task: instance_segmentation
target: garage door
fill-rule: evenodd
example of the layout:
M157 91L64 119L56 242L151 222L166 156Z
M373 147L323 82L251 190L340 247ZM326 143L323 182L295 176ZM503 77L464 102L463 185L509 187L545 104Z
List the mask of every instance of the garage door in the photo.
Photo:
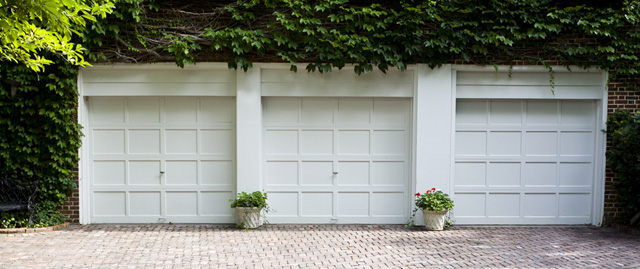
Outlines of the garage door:
M276 211L268 217L272 223L405 223L409 209L410 145L411 104L409 99L357 98L266 98L263 103L264 111L264 186L269 195L270 204Z
M230 98L196 97L91 97L88 102L90 117L89 135L91 163L90 167L91 223L152 223L161 222L227 223L234 222L228 200L234 192L235 172L234 165L235 147L235 101Z
M458 224L578 224L591 223L592 202L593 198L596 101L488 100L459 100L457 102L455 147L454 212Z

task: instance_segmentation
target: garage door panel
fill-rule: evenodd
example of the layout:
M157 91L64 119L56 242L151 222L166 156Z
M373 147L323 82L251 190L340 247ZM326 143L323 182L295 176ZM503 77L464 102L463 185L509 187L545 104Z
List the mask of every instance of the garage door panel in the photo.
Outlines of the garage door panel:
M264 104L263 109L264 107L263 119L265 124L282 124L287 125L294 124L294 125L299 123L299 112L301 105L301 99L290 99L286 98L284 99L267 99Z
M301 216L308 217L331 217L333 214L333 192L301 192Z
M561 132L560 137L560 155L579 156L593 156L593 132Z
M167 200L166 204L167 216L195 216L198 214L197 201L197 192L193 191L189 192L171 192L167 191L165 195Z
M234 195L235 189L234 191L220 192L206 192L204 191L200 193L200 204L202 208L200 213L204 216L213 216L232 217L233 210L230 209L229 204L229 200L234 198L236 196Z
M535 132L525 132L525 155L530 156L557 156L558 132Z
M338 133L338 137L339 143L338 150L339 154L367 155L370 154L370 131L346 130L339 130Z
M460 125L486 125L488 122L488 102L481 100L461 100L457 102L456 111L456 123Z
M490 193L487 197L487 209L486 209L488 217L516 217L516 218L520 216L520 193Z
M342 124L369 125L370 121L371 112L373 107L373 102L371 99L347 98L343 98L338 100L337 123Z
M121 129L120 130L112 129L105 130L103 129L95 129L92 131L93 143L93 154L121 154L125 153L125 131Z
M266 154L298 154L298 130L267 130L265 136Z
M524 215L526 217L541 217L554 218L557 214L557 202L555 193L526 193L524 196L525 205L524 210L525 210Z
M126 216L126 202L125 198L126 196L125 192L95 192L93 196L93 203L94 215L99 216Z
M267 162L266 164L265 171L266 175L265 180L265 185L270 186L279 186L298 185L298 161L276 161L274 162Z
M173 97L175 98L166 99L164 104L165 108L165 115L167 123L197 123L197 103L198 99L195 97Z
M405 133L403 130L374 130L372 134L372 154L379 155L405 155L406 151L405 142L406 144Z
M486 186L486 170L487 170L485 162L456 162L455 165L454 172L456 176L455 186L459 187L472 186Z
M338 195L338 203L337 216L339 217L343 216L352 217L358 216L363 217L369 216L369 192L339 192Z
M491 101L490 106L489 123L492 125L522 125L522 118L521 114L522 106L522 102L518 101Z
M200 164L199 176L201 185L217 185L232 186L234 183L235 174L234 176L234 163L231 161L201 161Z
M372 162L371 182L372 186L404 186L405 182L400 179L405 178L405 162Z
M591 218L591 203L593 194L595 133L595 105L594 101L551 100L508 100L504 101L486 100L458 100L459 107L456 125L454 196L456 203L454 213L459 224L582 224ZM484 113L490 124L485 124L484 116L470 116L469 113ZM484 103L490 108L488 112L482 109Z
M408 115L410 114L410 107L406 105L406 101L402 100L374 99L373 116L373 124L394 124L405 125L410 124Z
M126 163L123 161L97 161L93 163L93 177L95 185L125 185Z
M487 132L460 132L460 131L456 132L455 151L456 155L478 155L476 156L486 155L487 141Z
M91 108L92 112L90 116L90 120L95 123L104 124L121 124L125 122L125 98L104 98L97 100L91 102Z
M375 98L265 98L263 104L264 115L265 161L264 169L265 189L269 194L270 203L277 211L269 215L273 223L406 223L409 171L409 127L411 123L409 99ZM293 115L301 115L300 122L272 119L288 113L282 117L293 119Z
M128 136L129 154L159 154L161 146L160 137L161 133L160 129L152 130L147 129L141 130L130 129L128 132Z
M375 216L398 217L403 217L406 206L405 205L404 193L382 192L373 192L371 202L372 200L372 215Z
M172 129L174 130L169 129L165 131L166 142L166 154L197 154L197 130L193 129L192 130L184 129Z
M521 150L522 132L490 132L488 135L488 142L486 151L488 155L513 156L521 156Z
M369 185L370 179L370 162L361 162L353 161L349 162L345 161L340 161L342 162L338 162L338 168L340 175L338 179L337 184L341 186L365 186Z
M528 101L527 104L526 117L526 121L527 125L558 125L559 118L558 107L559 102L555 101Z
M161 216L161 192L129 192L130 216Z
M199 97L199 105L198 122L208 124L226 124L235 125L235 104L227 99L223 99L212 97Z
M205 154L218 154L229 155L234 154L234 150L235 140L234 136L235 132L231 129L201 129L199 134L200 136L200 153Z
M160 123L160 98L129 98L127 102L128 122L133 123L149 125L150 124L156 124Z
M274 209L269 215L279 217L287 216L292 217L298 217L298 192L269 192L268 195L269 203L270 207Z
M330 124L334 123L334 110L338 104L336 99L302 99L301 114L301 123L305 125Z
M333 170L333 162L303 161L301 164L301 185L328 186L333 185L333 177L334 179Z
M566 101L562 102L561 113L561 124L566 125L583 125L592 126L596 123L592 120L595 118L595 107L593 102L587 101Z
M161 175L160 171L162 171L160 161L129 161L129 184L134 185L161 185Z
M488 186L493 187L497 186L502 187L507 187L520 186L521 167L521 163L517 162L518 163L503 162L505 163L494 162L490 162L487 167L487 182Z
M228 200L235 191L235 141L234 137L235 107L234 100L230 98L200 97L93 97L89 99L90 119L92 175L91 182L92 198L91 221L99 223L199 222L229 223L233 221L232 212L228 205ZM124 110L124 122L117 123L114 119L121 116L119 110ZM112 108L117 112L109 113L109 104L123 104ZM202 205L214 201L216 205ZM224 208L219 204L224 201Z
M324 155L329 155L333 154L333 150L334 140L333 136L334 134L333 130L301 130L301 137L300 146L301 154Z
M557 186L557 163L538 163L528 162L524 164L523 183L524 187L553 187Z

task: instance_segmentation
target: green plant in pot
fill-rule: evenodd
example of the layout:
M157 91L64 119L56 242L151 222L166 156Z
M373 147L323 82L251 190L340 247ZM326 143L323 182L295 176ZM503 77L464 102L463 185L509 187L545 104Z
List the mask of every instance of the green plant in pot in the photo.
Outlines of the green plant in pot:
M266 217L261 214L262 211L269 213L270 209L267 203L267 192L255 191L251 193L242 192L237 194L236 198L228 200L231 203L230 207L236 209L236 224L240 227L247 229L251 229L260 227L265 223Z
M454 207L453 200L449 198L449 195L439 190L433 188L423 193L415 193L416 199L415 204L417 208L413 212L410 223L411 226L413 224L413 220L418 209L422 209L425 222L425 226L427 230L442 230L452 223L446 219L446 213Z

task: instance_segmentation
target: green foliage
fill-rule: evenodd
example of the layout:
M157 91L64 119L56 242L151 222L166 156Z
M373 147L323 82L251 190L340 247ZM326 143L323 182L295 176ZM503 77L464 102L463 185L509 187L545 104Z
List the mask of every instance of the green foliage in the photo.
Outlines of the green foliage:
M541 0L399 1L289 0L273 1L249 0L227 1L190 1L188 5L173 1L116 0L115 15L92 24L85 40L94 53L92 57L108 61L145 62L174 60L179 66L199 60L228 61L230 68L249 69L254 60L287 62L292 64L291 70L296 72L298 62L307 63L306 70L323 72L353 64L355 73L369 72L375 69L385 71L392 66L404 71L407 64L424 63L434 67L457 60L480 64L513 64L517 61L532 64L541 64L551 69L551 63L584 67L596 67L610 71L612 78L624 78L637 75L640 68L640 0L626 0L619 3Z
M440 211L451 210L454 206L453 201L449 197L449 195L439 190L432 188L431 190L427 190L426 192L421 194L417 192L415 195L416 197L415 206L423 210L436 211Z
M249 207L268 208L267 199L267 192L255 191L251 193L242 192L237 194L237 198L229 200L231 208L242 207Z
M71 41L74 36L80 34L79 30L86 26L86 20L94 21L96 16L104 18L113 8L112 3L108 0L0 0L0 54L0 60L24 64L29 68L35 71L42 71L45 65L54 63L51 59L43 56L43 52L53 53L65 59L72 64L82 66L89 65L84 60L83 54L84 48L79 44L75 44Z
M608 117L608 134L612 143L607 152L607 163L614 173L617 180L615 184L618 201L624 209L623 221L626 222L640 212L640 113L633 114L625 110L619 110ZM636 222L637 227L640 227L640 222Z
M74 121L77 114L78 96L76 89L77 68L55 55L45 55L49 58L57 60L44 74L37 74L23 64L4 62L0 67L0 164L0 174L5 174L25 182L39 181L36 203L40 225L58 222L58 207L67 200L67 194L75 187L73 170L78 164L78 150L81 144L81 126ZM24 219L19 212L10 212L16 220ZM10 219L9 215L3 214L2 220Z

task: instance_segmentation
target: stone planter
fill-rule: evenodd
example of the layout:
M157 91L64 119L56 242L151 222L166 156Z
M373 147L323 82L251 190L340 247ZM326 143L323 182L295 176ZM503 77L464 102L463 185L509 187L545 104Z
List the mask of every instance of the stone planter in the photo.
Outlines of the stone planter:
M444 226L447 210L439 211L435 211L423 210L423 214L425 223L425 227L427 230L436 231L442 231L444 228Z
M248 208L250 207L236 207L236 224L241 227L246 228L252 229L257 228L263 225L264 221L261 215L262 208L254 207Z

